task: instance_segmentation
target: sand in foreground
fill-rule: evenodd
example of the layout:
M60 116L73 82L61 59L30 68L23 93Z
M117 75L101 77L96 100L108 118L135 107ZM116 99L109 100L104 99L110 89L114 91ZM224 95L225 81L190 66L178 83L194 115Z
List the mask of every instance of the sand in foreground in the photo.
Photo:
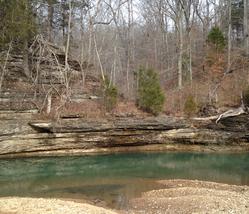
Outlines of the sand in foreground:
M92 214L115 214L115 212L102 208L87 204L83 203L78 203L71 201L66 201L59 199L54 199L32 198L23 198L13 197L11 198L0 198L0 214L56 214L87 214L91 213Z
M159 190L155 190L144 193L141 198L139 198L132 200L130 208L126 213L144 213L148 214L161 213L182 213L186 214L191 213L228 213L249 214L249 186L237 186L233 185L221 184L210 182L197 181L183 180L167 180L165 181L158 181L163 185L163 189Z
M145 214L184 213L239 213L249 214L249 186L239 186L200 181L180 180L166 180L158 182L162 185L162 189L150 191L142 194L141 198L131 199L131 200L126 210L113 211L91 205L84 203L78 203L71 201L65 201L60 199L22 198L15 197L11 198L0 198L0 214L57 214L113 214L117 213L134 214L138 213Z

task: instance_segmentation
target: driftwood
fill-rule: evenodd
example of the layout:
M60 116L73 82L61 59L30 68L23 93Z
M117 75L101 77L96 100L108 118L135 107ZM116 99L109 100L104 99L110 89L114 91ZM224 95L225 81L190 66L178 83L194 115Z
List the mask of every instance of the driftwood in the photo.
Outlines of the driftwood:
M240 115L245 114L247 113L247 109L246 111L245 107L241 107L234 109L230 109L223 113L219 115L217 115L206 117L197 117L193 118L193 120L200 121L214 121L214 119L217 125L220 121L220 120L231 117L235 117Z
M216 119L220 116L218 115L213 115L215 116L201 117L194 117L193 120L198 121L209 121L218 120Z
M238 116L243 114L248 113L244 110L246 109L242 106L243 107L240 107L236 109L231 109L219 115L219 116L216 121L216 123L219 123L220 120L225 118Z

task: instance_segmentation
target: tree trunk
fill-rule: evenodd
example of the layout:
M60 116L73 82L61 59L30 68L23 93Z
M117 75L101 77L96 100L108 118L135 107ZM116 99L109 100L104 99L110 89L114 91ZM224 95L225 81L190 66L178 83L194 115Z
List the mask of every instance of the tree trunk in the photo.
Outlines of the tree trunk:
M47 102L47 106L46 113L49 114L51 113L52 100L52 96L50 92L48 95Z
M182 12L179 13L181 13L178 21L179 35L179 47L178 64L178 89L181 89L182 87L182 69L183 53L183 29L182 16Z
M47 31L48 40L49 42L53 42L53 22L54 8L52 2L52 0L48 0L47 3L48 1L48 18L47 29L48 33Z
M117 49L118 41L118 34L115 30L115 34L114 49L114 53L113 68L113 72L111 77L112 81L112 82L115 86L116 82L116 78L117 66L118 53ZM111 81L110 82L111 84Z
M88 43L88 47L87 62L87 68L88 70L88 66L91 60L92 56L92 48L93 44L92 46L93 41L92 43L93 37L93 21L91 16L89 12L88 16L89 14L89 23L88 28L89 34Z
M127 35L128 41L127 48L126 52L127 51L126 55L127 59L126 72L126 76L127 92L128 96L130 96L130 85L129 81L131 62L131 53L132 55L131 46L131 42L132 44L131 37L131 33L132 11L132 1L130 0L127 1L128 5L128 30Z
M72 10L72 4L70 0L69 3L69 14L68 27L67 40L66 44L65 57L65 67L67 70L69 66L68 63L68 58L70 43L71 30L71 26Z
M81 68L82 84L82 88L84 88L85 84L85 76L84 67L85 59L84 42L85 44L84 37L84 19L83 12L81 9L80 16L81 23L80 32L80 42L81 46L80 51L80 64Z
M192 62L192 46L191 48L192 44L192 41L191 36L190 34L189 43L189 73L190 83L192 87L193 77Z
M69 70L70 68L68 62L69 52L70 44L71 30L72 8L72 4L71 0L69 0L69 12L68 27L67 38L65 54L65 71L64 78L66 89L67 96L66 96L68 99L69 95Z
M30 78L30 74L29 63L29 59L28 46L28 42L26 38L23 44L23 69L24 73L27 78Z
M248 28L248 0L244 0L244 25L243 23L244 29L244 40L245 52L248 57L249 54L249 37L248 33L249 35Z
M100 57L97 45L96 37L96 33L94 31L93 34L94 45L96 53L100 68L101 76L104 83L106 82L104 71L102 63Z
M231 39L232 40L231 36L232 30L232 21L231 17L232 15L231 0L228 0L228 10L229 12L228 17L229 21L228 19L229 23L228 34L228 52L227 67L227 72L229 72L231 68L231 51L232 43Z

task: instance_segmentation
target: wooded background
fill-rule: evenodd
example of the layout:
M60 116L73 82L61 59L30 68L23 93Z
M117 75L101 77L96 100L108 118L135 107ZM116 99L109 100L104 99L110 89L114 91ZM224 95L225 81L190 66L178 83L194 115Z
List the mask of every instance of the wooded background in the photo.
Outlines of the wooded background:
M69 97L74 93L70 84L73 65L78 66L79 76L78 89L87 87L86 80L88 75L101 79L106 79L118 89L119 97L127 101L132 102L136 100L137 82L136 76L139 68L152 68L157 72L166 98L164 112L175 114L183 111L185 101L190 94L198 106L209 104L215 105L219 107L239 105L241 92L248 85L249 77L249 44L248 27L249 5L248 0L0 0L0 25L1 73L0 86L4 85L5 77L10 69L7 65L11 56L18 55L22 56L22 72L26 78L31 80L33 84L39 84L39 63L43 57L57 56L45 63L57 66L64 85L63 97ZM217 48L209 35L215 26L224 38L222 48ZM56 89L55 82L50 82L51 88ZM36 55L35 63L33 63L32 55ZM64 54L58 54L59 49ZM50 102L47 94L46 99Z

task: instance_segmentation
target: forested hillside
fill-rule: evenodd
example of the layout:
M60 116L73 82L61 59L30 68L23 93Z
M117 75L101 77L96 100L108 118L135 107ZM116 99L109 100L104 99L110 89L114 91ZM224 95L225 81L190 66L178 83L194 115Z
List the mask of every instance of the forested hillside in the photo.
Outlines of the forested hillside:
M0 0L0 109L7 110L18 110L37 109L43 116L50 115L61 117L79 116L88 117L104 116L107 111L116 114L140 114L144 111L156 115L162 112L175 115L216 114L218 108L228 108L241 105L241 96L248 86L249 78L249 0Z

